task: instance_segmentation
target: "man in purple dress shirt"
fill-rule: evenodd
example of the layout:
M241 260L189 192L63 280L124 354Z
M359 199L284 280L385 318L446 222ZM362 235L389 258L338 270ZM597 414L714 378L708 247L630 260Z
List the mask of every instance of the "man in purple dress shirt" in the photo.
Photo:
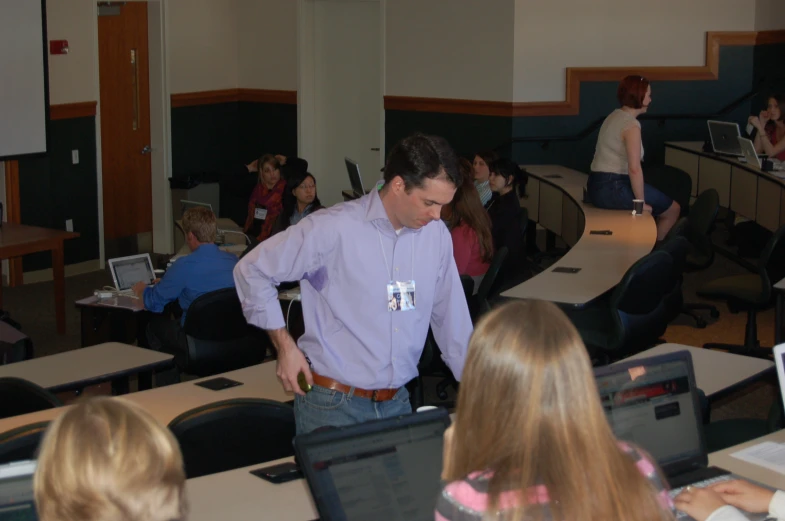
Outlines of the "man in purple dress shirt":
M233 272L247 322L267 330L278 351L277 374L285 390L295 392L295 413L298 433L305 433L326 425L340 426L412 412L405 384L418 375L417 366L430 324L446 363L460 381L469 338L473 329L453 255L451 236L440 217L441 207L450 202L460 181L457 157L444 138L417 134L401 140L392 150L384 170L384 183L364 197L319 211L260 244L241 260ZM305 331L296 344L285 327L276 285L290 280L300 280ZM304 393L297 383L300 372L313 389Z

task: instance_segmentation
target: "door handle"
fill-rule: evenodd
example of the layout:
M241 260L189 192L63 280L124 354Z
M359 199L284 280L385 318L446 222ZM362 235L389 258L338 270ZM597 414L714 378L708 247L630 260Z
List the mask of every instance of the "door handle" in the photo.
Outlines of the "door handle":
M152 150L151 146L149 145L145 145L141 151L141 154L144 155L149 154Z
M380 148L376 147L369 149L372 151L380 151Z

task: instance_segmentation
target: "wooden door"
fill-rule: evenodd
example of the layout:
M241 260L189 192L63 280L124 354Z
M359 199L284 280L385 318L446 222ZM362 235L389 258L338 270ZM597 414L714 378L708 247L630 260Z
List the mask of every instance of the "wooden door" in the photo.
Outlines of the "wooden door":
M102 168L104 231L105 239L118 239L152 231L152 210L150 146L150 121L147 2L129 2L122 4L113 4L111 8L99 9L98 26Z

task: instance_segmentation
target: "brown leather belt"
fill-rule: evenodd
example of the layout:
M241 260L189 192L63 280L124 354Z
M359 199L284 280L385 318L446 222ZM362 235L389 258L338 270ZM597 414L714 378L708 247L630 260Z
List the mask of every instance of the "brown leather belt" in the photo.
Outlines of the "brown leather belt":
M376 402L390 401L395 396L399 389L391 389L369 390L362 389L355 387L354 389L353 396L357 396L363 398L370 399ZM333 379L312 372L313 380L315 385L347 394L351 391L352 387L344 384Z

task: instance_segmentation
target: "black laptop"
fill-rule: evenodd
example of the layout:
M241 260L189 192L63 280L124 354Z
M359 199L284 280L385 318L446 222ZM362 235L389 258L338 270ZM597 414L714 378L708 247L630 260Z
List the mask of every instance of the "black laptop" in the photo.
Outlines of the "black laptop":
M433 521L437 498L441 491L440 477L442 466L443 435L451 420L445 408L428 411L297 436L294 440L296 455L322 521L350 521L376 519L390 521Z

